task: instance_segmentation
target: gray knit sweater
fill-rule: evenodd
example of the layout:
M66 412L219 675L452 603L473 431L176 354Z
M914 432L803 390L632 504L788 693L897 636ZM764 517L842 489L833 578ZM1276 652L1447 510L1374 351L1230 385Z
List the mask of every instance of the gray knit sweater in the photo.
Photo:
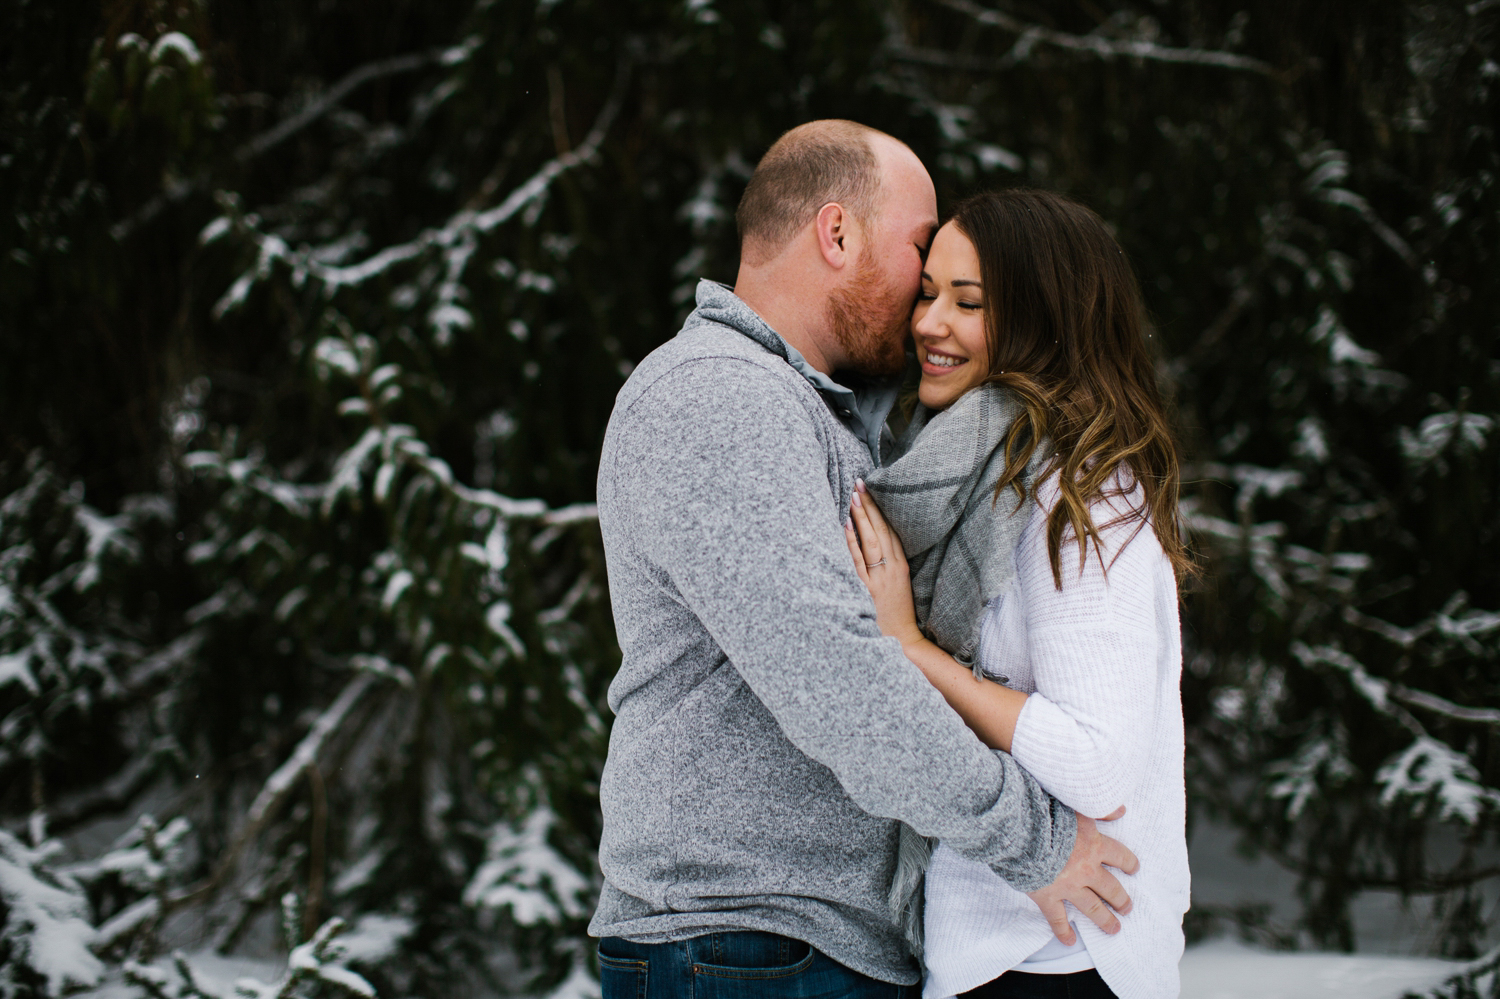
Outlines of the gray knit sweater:
M604 822L599 861L606 880L590 933L660 943L723 930L763 930L802 939L850 968L886 982L915 983L919 974L887 904L901 821L988 865L1021 891L1050 884L1071 852L1077 821L1007 755L986 749L889 638L880 636L870 598L853 570L841 530L855 478L871 470L869 449L829 411L819 393L787 361L782 339L724 286L703 282L696 309L678 336L644 359L619 394L599 462L598 503L622 664L608 695L616 717L600 790Z

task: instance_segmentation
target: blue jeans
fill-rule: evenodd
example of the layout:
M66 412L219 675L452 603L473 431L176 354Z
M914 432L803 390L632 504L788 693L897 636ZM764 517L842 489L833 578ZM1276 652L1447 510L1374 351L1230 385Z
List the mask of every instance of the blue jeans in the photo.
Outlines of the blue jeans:
M617 938L603 938L598 947L603 999L878 999L917 999L919 988L882 982L854 972L801 941L765 932L724 932L705 935L674 943L640 944Z

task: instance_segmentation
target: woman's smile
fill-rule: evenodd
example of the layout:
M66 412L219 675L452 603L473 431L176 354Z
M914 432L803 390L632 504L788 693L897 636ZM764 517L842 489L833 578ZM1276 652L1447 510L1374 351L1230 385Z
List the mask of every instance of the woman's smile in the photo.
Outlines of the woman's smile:
M989 348L984 316L984 300L978 256L969 238L951 222L941 228L934 238L922 276L922 288L912 316L912 332L923 376L917 393L922 404L933 409L945 409L971 388L982 383L989 376Z
M968 362L968 358L945 354L930 348L925 348L922 352L924 356L923 362L924 372L929 373L936 377L940 377L955 368ZM949 370L941 370L926 372L927 367Z

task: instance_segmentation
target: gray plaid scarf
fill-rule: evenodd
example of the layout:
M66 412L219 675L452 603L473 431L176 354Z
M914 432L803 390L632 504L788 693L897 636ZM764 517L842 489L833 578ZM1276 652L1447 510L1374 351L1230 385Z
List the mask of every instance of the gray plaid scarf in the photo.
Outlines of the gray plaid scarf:
M1024 407L1009 390L989 383L968 391L944 411L934 411L920 405L898 443L896 458L867 476L868 490L901 540L909 562L917 620L927 636L980 676L978 651L985 606L1004 589L1014 574L1013 549L1029 518L1032 497L1017 505L1010 490L996 499L995 486L1005 470L1005 437ZM903 823L889 903L919 959L922 954L922 884L931 849L931 843ZM1038 446L1021 479L1029 491L1048 449Z

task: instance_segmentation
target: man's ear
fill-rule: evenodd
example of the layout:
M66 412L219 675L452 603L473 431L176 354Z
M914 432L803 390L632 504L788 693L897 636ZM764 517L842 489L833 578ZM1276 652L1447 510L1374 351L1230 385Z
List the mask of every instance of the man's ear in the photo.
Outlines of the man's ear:
M818 213L815 220L815 231L821 255L830 266L836 269L842 269L848 261L852 245L849 241L851 220L841 205L834 201L823 206Z

